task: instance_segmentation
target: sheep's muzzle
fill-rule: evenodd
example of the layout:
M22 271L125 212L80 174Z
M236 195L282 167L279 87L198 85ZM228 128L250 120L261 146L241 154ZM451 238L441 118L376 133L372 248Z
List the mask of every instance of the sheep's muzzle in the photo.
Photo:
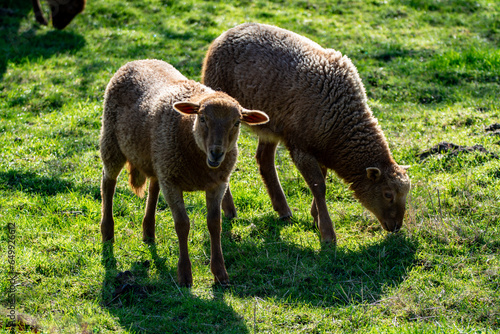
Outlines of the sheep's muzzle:
M391 232L397 232L401 229L403 222L402 218L401 220L380 220L382 226L386 231Z
M208 153L207 158L207 165L211 168L218 168L221 164L224 159L225 155L225 153L222 147L216 146L218 147L211 148Z

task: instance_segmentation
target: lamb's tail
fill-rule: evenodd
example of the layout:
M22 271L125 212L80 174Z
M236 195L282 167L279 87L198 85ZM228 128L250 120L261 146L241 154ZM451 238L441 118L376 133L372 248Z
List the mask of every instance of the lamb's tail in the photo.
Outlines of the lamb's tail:
M147 178L147 176L138 169L132 165L127 160L127 168L129 172L129 184L136 195L142 198L144 196L144 192Z

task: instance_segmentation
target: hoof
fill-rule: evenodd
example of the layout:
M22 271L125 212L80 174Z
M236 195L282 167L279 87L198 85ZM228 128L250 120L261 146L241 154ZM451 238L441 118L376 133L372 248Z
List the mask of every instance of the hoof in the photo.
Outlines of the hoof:
M229 278L228 277L223 279L219 279L215 277L214 279L214 283L223 287L227 287L230 286Z
M229 284L229 276L225 268L221 268L218 270L212 270L212 272L214 276L214 283L224 286Z
M215 285L221 288L227 288L231 286L230 282L229 281L223 282L215 281L217 282L214 282Z
M115 240L114 239L114 221L112 220L103 220L99 223L102 240L102 242L111 241Z
M337 242L335 234L331 237L321 238L321 244L327 247L335 247Z
M236 210L232 211L227 211L229 212L224 211L224 216L225 218L230 220L236 218L237 218L237 214Z
M114 236L112 235L113 236L108 236L102 235L102 242L104 243L108 242L110 243L114 243Z
M193 285L193 281L191 269L191 265L189 262L189 266L183 270L179 270L178 268L178 276L177 274L178 281L180 286L185 287L190 287Z
M154 236L152 237L143 237L143 242L149 245L151 245L155 244L155 238Z
M291 213L285 215L283 215L279 217L279 220L287 222L291 222L293 217Z
M322 241L320 246L321 250L321 251L326 252L334 251L336 249L336 245L337 246L335 241L330 242Z
M178 279L179 283L179 286L183 287L187 287L188 288L192 287L193 283L193 282L192 278L186 278L182 279L180 278Z

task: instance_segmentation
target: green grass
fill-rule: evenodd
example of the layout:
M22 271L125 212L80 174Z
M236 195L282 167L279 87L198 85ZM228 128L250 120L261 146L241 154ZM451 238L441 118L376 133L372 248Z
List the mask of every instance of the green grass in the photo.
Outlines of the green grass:
M421 160L416 155L442 141L469 146L478 144L500 156L500 138L484 131L485 126L499 122L500 70L500 4L493 0L255 1L89 0L87 7L63 32L37 25L28 1L0 0L0 8L11 8L0 13L0 305L8 307L7 292L11 287L7 252L10 222L16 222L15 288L17 310L35 317L44 332L77 333L261 333L494 333L500 331L500 161L485 153L441 154ZM257 138L245 128L240 138L240 158L231 183L240 218L223 222L223 249L232 285L226 289L214 285L209 266L209 239L203 193L186 194L186 203L192 226L189 244L193 265L194 287L180 289L175 282L178 251L171 213L162 198L157 213L157 242L153 247L141 243L141 223L145 201L136 197L127 186L127 174L121 174L115 198L116 242L112 248L100 243L100 183L101 167L98 144L104 88L115 71L127 61L151 57L168 61L190 78L199 80L203 57L211 41L231 26L249 21L273 24L300 33L323 45L347 54L358 68L374 112L387 137L396 161L411 166L412 189L404 229L396 235L384 233L376 219L354 200L346 185L332 173L328 178L328 204L339 240L336 248L322 248L308 212L312 197L305 183L293 165L286 150L280 146L276 165L295 218L291 224L277 220L253 160ZM115 289L128 283L128 290L115 296ZM0 332L10 332L3 321Z

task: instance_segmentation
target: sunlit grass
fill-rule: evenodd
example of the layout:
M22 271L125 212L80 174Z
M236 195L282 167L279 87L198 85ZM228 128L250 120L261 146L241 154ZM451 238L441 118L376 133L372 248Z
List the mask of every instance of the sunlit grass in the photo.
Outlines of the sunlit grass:
M500 162L493 154L500 155L498 134L484 131L489 124L500 123L499 95L500 59L499 47L500 7L496 1L445 0L357 1L189 1L151 0L143 1L89 0L87 7L63 32L36 25L29 3L4 0L1 7L12 8L14 15L0 13L0 246L0 304L7 307L6 291L11 287L6 249L9 235L8 222L16 222L16 308L36 318L44 332L150 333L297 333L359 332L364 333L492 333L500 330L500 251ZM160 199L157 216L157 243L152 247L141 242L141 222L146 200L137 198L128 187L126 173L120 174L115 200L116 240L112 248L102 245L99 234L101 165L98 144L104 89L115 71L127 61L151 57L168 61L191 79L199 80L203 57L211 41L228 28L247 21L275 24L309 37L325 47L337 49L351 58L365 84L371 107L385 133L396 162L411 166L412 189L403 231L393 236L384 232L375 218L354 199L346 186L332 171L327 178L327 200L338 238L338 247L323 248L309 213L312 195L283 147L278 148L276 166L294 217L292 222L278 221L258 173L254 157L256 137L244 128L239 141L240 156L231 184L239 218L223 221L223 250L232 285L227 288L214 287L209 267L209 239L203 193L186 194L185 201L192 224L189 243L195 285L190 289L178 288L176 281L178 247L172 217L164 199ZM434 154L422 160L417 155L443 141L465 146L482 145L489 153ZM129 290L118 294L117 289L128 284ZM3 320L0 332L9 332Z

